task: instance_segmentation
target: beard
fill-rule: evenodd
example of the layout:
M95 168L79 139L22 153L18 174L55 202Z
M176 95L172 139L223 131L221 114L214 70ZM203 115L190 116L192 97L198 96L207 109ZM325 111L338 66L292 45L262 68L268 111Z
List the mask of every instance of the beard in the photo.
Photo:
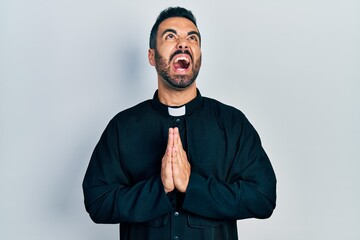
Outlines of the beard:
M197 77L201 66L201 56L197 59L195 64L191 55L188 51L185 51L190 57L193 64L191 64L192 68L190 72L187 74L179 74L171 73L170 64L170 63L174 56L179 53L177 52L176 52L172 55L168 61L162 56L160 55L156 49L155 50L155 63L156 63L155 67L158 73L164 80L167 85L176 89L184 89L188 87L193 84Z

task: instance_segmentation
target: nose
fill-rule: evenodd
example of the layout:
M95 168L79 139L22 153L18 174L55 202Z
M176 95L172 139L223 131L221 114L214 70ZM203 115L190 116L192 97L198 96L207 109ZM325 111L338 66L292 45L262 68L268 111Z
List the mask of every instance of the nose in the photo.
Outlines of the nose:
M189 48L188 41L187 43L186 39L179 39L179 41L177 45L177 48L182 50L187 49Z

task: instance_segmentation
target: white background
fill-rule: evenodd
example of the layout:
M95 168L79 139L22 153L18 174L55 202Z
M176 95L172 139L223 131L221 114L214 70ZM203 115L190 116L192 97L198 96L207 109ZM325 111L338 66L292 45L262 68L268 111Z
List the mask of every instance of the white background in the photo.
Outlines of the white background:
M118 112L152 96L156 88L156 72L147 62L148 40L150 29L160 11L169 6L179 5L187 7L196 15L202 36L203 65L198 80L198 86L204 96L212 97L241 109L255 126L271 159L278 178L278 205L272 217L266 220L249 219L238 222L240 240L301 240L305 239L350 240L360 239L359 221L360 211L359 143L360 131L360 2L356 0L305 0L191 1L49 0L0 0L0 239L89 240L118 239L118 225L99 225L92 223L84 209L81 183L92 151L108 121Z

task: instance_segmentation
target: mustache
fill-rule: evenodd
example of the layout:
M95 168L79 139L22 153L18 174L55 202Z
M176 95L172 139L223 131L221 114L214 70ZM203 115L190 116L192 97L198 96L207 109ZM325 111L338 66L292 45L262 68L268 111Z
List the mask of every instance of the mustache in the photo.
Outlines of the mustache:
M189 50L178 50L174 52L170 57L170 61L172 61L172 60L176 55L181 54L185 54L189 55L191 60L193 61L193 58Z

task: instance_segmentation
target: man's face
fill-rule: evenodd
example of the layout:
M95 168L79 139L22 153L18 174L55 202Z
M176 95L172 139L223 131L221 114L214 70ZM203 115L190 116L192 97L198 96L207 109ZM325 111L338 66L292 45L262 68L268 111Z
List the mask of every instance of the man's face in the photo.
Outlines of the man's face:
M150 63L154 65L159 75L165 83L171 87L178 89L184 89L191 85L195 80L200 69L201 63L200 34L196 26L188 19L179 17L175 17L164 20L159 26L157 34L157 42L156 49L151 49L153 55L149 57Z

